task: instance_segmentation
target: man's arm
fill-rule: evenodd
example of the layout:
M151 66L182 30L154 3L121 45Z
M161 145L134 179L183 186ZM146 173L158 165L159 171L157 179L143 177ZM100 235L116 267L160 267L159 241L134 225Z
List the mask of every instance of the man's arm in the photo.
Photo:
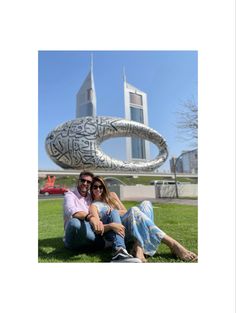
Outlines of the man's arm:
M79 219L84 220L85 218L88 214L88 213L81 211L82 212L77 212L72 215L74 218L78 218Z
M81 212L77 212L73 214L73 217L81 220L85 220L89 222L93 228L93 229L96 234L100 234L103 235L104 231L103 223L100 221L99 217L95 216L91 213Z

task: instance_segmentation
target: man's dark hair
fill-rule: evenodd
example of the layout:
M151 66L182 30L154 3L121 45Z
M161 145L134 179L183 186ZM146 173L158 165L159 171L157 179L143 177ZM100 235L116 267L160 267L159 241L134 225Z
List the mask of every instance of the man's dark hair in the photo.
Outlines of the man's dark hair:
M89 176L93 179L94 178L94 174L92 172L86 171L82 171L84 172L81 172L79 176L79 181L82 177L83 176Z

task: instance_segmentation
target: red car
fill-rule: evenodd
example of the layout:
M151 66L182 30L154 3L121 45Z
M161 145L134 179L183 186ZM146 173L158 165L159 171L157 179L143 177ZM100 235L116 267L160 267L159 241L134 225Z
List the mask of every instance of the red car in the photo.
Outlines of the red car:
M69 190L63 187L57 186L53 186L51 187L45 187L41 189L40 190L40 194L48 195L51 194L63 194L63 195Z

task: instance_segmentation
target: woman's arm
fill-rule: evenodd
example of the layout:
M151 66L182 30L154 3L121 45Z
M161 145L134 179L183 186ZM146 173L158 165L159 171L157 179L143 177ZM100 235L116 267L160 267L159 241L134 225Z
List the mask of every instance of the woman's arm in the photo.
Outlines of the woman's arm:
M125 236L125 227L121 224L113 222L111 223L102 225L104 226L104 233L112 230L113 231L115 232L123 237Z
M119 198L115 192L110 192L110 196L115 200L116 204L118 210L120 215L124 215L127 211L127 210Z
M91 204L89 208L89 212L91 216L89 219L89 223L91 224L93 228L95 233L97 234L101 234L101 236L104 232L104 226L102 222L100 220L97 207L95 205Z
M97 206L96 206L93 204L91 204L89 208L89 213L91 214L99 220L100 220L99 213L98 215L98 210Z

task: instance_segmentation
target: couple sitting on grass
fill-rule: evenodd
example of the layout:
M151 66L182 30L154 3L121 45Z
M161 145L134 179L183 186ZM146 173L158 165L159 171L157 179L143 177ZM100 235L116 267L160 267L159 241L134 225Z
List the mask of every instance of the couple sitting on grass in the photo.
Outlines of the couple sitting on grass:
M153 256L156 252L161 242L167 245L170 249L172 253L182 260L190 262L197 260L197 255L188 250L175 240L166 234L155 225L154 220L152 204L148 201L143 201L139 206L135 206L127 210L114 192L109 192L107 187L102 177L95 176L90 172L85 171L80 174L76 190L66 192L64 200L64 227L65 231L64 242L66 247L70 249L80 250L84 248L101 249L109 247L113 248L113 254L111 262L118 262L139 263L146 262L146 256ZM126 244L132 247L129 254L126 248Z

